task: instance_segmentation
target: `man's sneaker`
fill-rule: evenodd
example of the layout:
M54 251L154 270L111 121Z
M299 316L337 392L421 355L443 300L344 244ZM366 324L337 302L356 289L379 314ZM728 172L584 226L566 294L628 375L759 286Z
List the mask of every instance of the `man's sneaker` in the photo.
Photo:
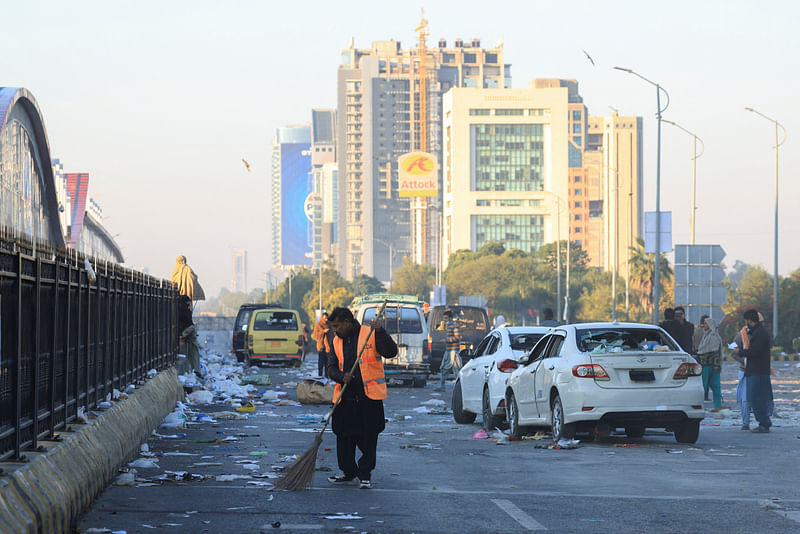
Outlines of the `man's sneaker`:
M370 479L360 480L360 489L372 489L372 485Z
M752 430L751 429L749 425L742 425L741 430L748 431Z
M769 428L759 425L759 426L751 430L752 433L770 433Z
M333 476L329 476L328 479L329 483L336 485L355 485L356 481L355 477L348 477L343 474Z

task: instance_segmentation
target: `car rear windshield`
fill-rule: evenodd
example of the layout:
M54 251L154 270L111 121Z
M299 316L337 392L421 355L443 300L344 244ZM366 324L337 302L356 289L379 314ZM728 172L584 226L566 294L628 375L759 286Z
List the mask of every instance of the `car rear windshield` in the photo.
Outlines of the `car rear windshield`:
M251 310L243 310L239 312L239 313L236 319L234 330L242 330L246 329L246 325L249 324L249 320L252 312Z
M253 325L253 330L298 330L298 325L297 318L294 312L278 311L257 311Z
M487 323L487 318L483 310L476 308L462 308L454 306L447 308L454 313L454 320L460 329L462 334L480 333L484 333L488 330ZM433 326L434 330L444 330L444 316L443 318L444 309L439 309L435 318L436 320Z
M381 322L385 330L389 333L423 333L423 328L421 320L421 315L415 307L407 307L387 305L384 313L384 317ZM362 323L366 325L376 317L378 309L377 307L369 307L364 312Z
M510 335L510 345L513 350L520 350L527 351L533 347L544 334L538 333L528 333L524 334Z
M599 328L593 329L587 328L585 329L576 329L576 339L579 350L583 352L590 352L594 354L651 351L681 351L662 330L655 328Z

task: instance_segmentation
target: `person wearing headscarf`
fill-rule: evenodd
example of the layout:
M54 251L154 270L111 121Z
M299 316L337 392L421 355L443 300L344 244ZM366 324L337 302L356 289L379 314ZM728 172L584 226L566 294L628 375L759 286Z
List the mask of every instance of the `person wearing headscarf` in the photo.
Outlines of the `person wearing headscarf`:
M711 318L706 318L702 325L705 332L697 348L697 358L702 367L703 386L705 391L712 390L714 407L712 411L720 411L722 407L721 384L720 380L722 359L721 361L721 352L722 342L717 330L716 322Z
M171 274L171 281L178 285L178 290L180 295L184 295L188 297L190 301L205 300L204 292L198 281L197 275L193 271L188 265L185 256L179 255L176 259L176 265Z
M495 320L495 322L493 327L496 328L507 326L506 323L505 317L502 315L498 315Z

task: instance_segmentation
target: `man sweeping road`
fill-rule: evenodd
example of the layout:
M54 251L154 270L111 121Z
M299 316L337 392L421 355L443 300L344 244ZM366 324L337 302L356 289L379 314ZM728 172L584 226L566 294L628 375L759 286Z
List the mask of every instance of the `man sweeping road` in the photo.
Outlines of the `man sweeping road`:
M387 395L386 382L381 358L394 358L398 353L397 345L375 318L368 327L361 325L347 308L335 308L328 317L328 322L335 335L332 352L328 359L328 376L337 383L334 393L334 399L338 397L343 384L347 384L339 404L333 412L332 429L337 437L337 460L342 473L328 478L332 484L355 484L358 476L361 489L371 489L371 473L376 464L376 453L378 436L385 428L383 401ZM359 364L354 369L352 373L344 370L353 369L359 350L364 347ZM362 454L357 463L355 457L357 446ZM371 330L374 337L368 340Z

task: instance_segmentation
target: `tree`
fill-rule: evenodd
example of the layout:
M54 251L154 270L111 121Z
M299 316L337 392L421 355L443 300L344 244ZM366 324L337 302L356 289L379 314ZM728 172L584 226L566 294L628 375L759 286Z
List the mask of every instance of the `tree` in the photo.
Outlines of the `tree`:
M354 278L352 285L354 295L359 296L376 293L383 293L387 291L383 283L376 278L364 274L360 274Z
M655 253L646 253L644 249L644 241L640 237L635 246L630 247L630 284L636 298L636 306L645 311L647 316L651 316L653 311L655 260ZM673 273L665 254L660 254L659 272L662 288L669 286ZM666 291L662 291L659 307L663 309L664 305L670 303L672 299L664 300L668 296ZM632 300L632 308L634 307Z
M332 260L328 260L325 264L322 270L322 309L329 311L336 307L349 305L353 296L352 285L339 274L335 269ZM302 298L303 308L310 318L316 318L316 311L319 306L320 290L320 273L318 269L314 275L314 282L311 288ZM340 289L344 291L336 291Z
M421 300L428 300L430 292L433 288L435 277L435 273L434 268L426 265L419 265L413 262L407 255L403 260L402 266L394 272L394 278L392 286L392 291L397 294L414 295Z

